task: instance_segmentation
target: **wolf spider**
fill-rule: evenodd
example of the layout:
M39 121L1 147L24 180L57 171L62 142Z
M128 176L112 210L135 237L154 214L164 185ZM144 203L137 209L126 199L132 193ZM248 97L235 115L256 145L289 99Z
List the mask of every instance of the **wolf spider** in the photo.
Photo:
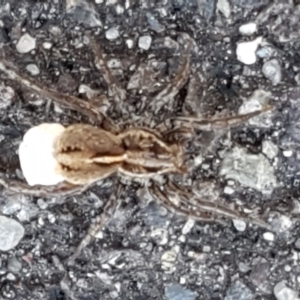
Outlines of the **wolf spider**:
M9 78L18 82L26 88L44 97L49 98L58 104L86 115L95 125L77 124L68 127L55 143L55 156L61 167L60 171L65 178L65 182L56 186L47 187L41 186L29 186L23 183L10 181L1 178L0 183L8 190L15 193L27 194L40 197L63 196L81 193L97 182L110 176L130 178L132 180L140 179L152 196L157 201L171 212L200 221L217 221L221 218L238 219L244 219L262 226L268 226L260 216L249 216L236 208L232 209L220 204L197 198L189 187L184 187L176 183L172 174L187 174L189 170L185 162L187 142L191 142L195 136L195 130L209 131L238 125L270 109L270 105L259 110L243 115L205 119L190 117L182 117L165 118L162 114L159 122L153 125L147 124L147 128L142 127L133 121L116 124L112 121L111 116L129 114L124 109L126 105L126 91L120 87L109 69L99 46L89 34L91 47L95 57L95 65L102 73L108 87L109 102L104 96L100 105L96 105L92 100L88 101L69 95L60 93L53 89L46 87L19 73L13 65L4 59L0 59L0 70L6 74ZM174 98L188 80L190 68L190 60L193 44L193 40L185 33L181 37L184 44L184 50L181 56L180 63L176 76L143 108L145 113L152 111L153 121L162 110L171 110ZM102 214L95 223L91 225L86 236L81 242L74 253L69 259L70 264L76 259L84 248L92 241L97 233L105 224L120 204L119 189L115 191L104 205ZM139 119L134 113L130 112L132 119ZM159 183L163 177L163 184ZM170 200L175 197L176 201Z

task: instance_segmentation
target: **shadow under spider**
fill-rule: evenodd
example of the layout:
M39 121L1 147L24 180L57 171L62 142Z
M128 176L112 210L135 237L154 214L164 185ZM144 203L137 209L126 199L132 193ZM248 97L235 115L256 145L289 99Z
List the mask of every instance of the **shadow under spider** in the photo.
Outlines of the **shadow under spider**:
M26 88L44 97L49 98L58 104L86 115L97 126L78 124L67 127L64 133L58 138L55 148L55 155L61 166L61 171L66 181L56 186L47 187L41 186L30 186L24 183L9 181L2 177L0 182L7 192L25 194L41 197L66 196L82 193L98 181L114 175L141 181L146 187L153 198L173 213L200 221L218 221L222 218L241 219L251 222L263 227L269 227L262 216L250 216L237 209L231 209L218 203L199 199L193 195L192 190L185 187L179 187L167 177L165 183L161 183L162 176L169 174L188 174L188 169L185 164L185 154L184 149L186 142L192 140L196 130L208 131L236 126L264 112L271 110L272 106L266 106L261 109L247 114L218 118L206 119L187 117L179 117L167 118L152 128L140 128L132 124L126 129L112 121L107 113L108 110L96 105L91 101L86 101L70 95L62 94L38 83L23 74L19 74L13 64L2 58L0 62L0 70L11 79L16 81ZM152 111L154 115L158 115L162 110L172 110L174 98L186 83L189 77L191 53L194 41L186 34L181 34L183 49L177 74L150 102L146 109ZM68 263L72 264L86 246L94 239L96 234L106 223L118 208L122 200L122 184L117 184L115 192L104 205L103 212L89 229L87 235L81 242L72 256L68 259ZM110 72L99 46L93 38L89 36L91 45L95 58L95 65L102 73L108 88L109 104L117 109L122 115L122 107L119 103L126 100L126 91L121 88ZM74 145L76 140L76 151L65 151Z

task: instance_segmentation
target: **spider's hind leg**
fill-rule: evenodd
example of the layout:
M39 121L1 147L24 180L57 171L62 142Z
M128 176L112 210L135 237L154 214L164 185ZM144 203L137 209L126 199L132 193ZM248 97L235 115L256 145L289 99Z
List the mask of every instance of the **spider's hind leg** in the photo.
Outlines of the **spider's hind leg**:
M196 198L191 192L182 189L173 182L168 182L164 189L163 189L154 183L149 191L154 198L168 210L175 214L193 219L197 221L212 222L218 222L222 224L224 223L224 219L231 219L229 220L241 219L247 222L253 223L263 228L269 228L269 226L262 216L257 216L249 217L235 209L228 208L227 206L211 201L204 200ZM172 197L175 201L171 201Z

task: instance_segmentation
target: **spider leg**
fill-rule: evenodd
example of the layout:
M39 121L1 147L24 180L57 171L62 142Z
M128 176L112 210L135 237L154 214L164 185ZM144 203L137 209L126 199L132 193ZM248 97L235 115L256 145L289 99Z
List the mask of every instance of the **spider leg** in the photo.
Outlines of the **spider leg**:
M192 39L186 35L182 35L186 43L185 50L181 56L182 58L182 62L177 74L171 82L158 94L154 98L149 105L150 109L154 110L155 114L157 114L161 108L165 105L167 105L167 108L170 110L173 103L173 99L178 93L180 89L184 86L187 81L189 76L190 66L190 55L192 47Z
M269 225L263 220L258 217L256 218L250 218L244 214L233 210L223 205L216 203L202 200L194 198L192 194L183 190L174 183L169 182L164 192L155 184L153 186L153 195L155 199L170 211L175 214L177 214L194 219L198 221L216 221L222 223L220 217L232 220L237 219L241 219L248 222L253 223L263 228L268 228L269 230ZM169 199L174 196L178 199L178 205Z
M174 214L177 215L194 219L197 221L211 222L216 221L211 214L207 214L206 212L199 210L191 210L189 207L182 205L187 203L183 202L182 202L178 205L177 205L172 201L169 198L166 192L164 192L159 188L157 184L154 183L149 190L149 192L158 203L159 203L169 211Z
M113 98L116 104L120 103L126 99L126 90L120 87L115 79L107 65L106 61L104 57L101 49L98 43L96 43L95 39L92 38L91 34L87 34L90 40L90 44L95 56L96 66L102 73L105 81L108 87L108 92L109 96Z
M0 183L5 189L5 193L10 194L19 194L28 195L36 197L56 197L54 196L65 197L82 193L91 187L95 183L86 185L75 185L65 182L58 185L52 186L31 186L27 184L17 181L11 180L7 180L2 177L0 179Z
M258 216L250 217L245 214L241 212L236 208L231 209L229 207L219 203L200 199L198 197L194 197L191 191L187 191L180 187L173 181L169 181L167 187L169 192L179 196L181 201L187 205L193 206L199 210L203 210L208 213L225 218L233 220L236 219L242 219L250 223L253 223L259 226L264 228L268 228L270 226L264 221L263 217Z
M103 119L105 119L105 116L99 107L91 103L81 99L73 96L60 93L50 88L43 86L30 78L23 74L19 74L13 65L2 58L0 61L0 71L4 72L9 78L18 82L26 88L43 96L51 99L55 102L59 104L72 110L74 110L84 114L92 120L97 123L102 122Z
M67 261L68 265L73 265L75 261L79 256L84 248L92 242L97 234L110 219L111 217L121 204L121 199L120 195L123 188L120 184L116 192L111 194L110 198L108 200L104 205L102 214L96 219L96 222L91 225L90 226L88 230L87 234L82 240L78 246L73 254L69 257Z
M217 118L208 119L204 119L191 117L177 117L170 119L170 120L175 128L179 128L184 125L184 127L191 128L199 130L208 131L215 129L222 129L237 126L247 121L252 118L261 114L268 111L270 111L274 108L270 105L265 105L262 109L251 112L246 114L242 114L233 116Z

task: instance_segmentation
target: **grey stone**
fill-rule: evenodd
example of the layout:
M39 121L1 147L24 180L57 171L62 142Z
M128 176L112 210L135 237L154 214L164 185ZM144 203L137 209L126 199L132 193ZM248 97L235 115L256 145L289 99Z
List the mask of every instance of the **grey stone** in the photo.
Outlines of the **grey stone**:
M198 295L194 292L188 289L184 289L181 285L177 284L171 284L165 288L165 295L168 300L195 300L197 296Z
M282 76L281 66L278 60L277 59L273 59L264 63L263 68L262 66L262 71L265 77L269 79L272 83L274 85L276 85L281 82Z
M17 273L21 270L22 266L21 262L15 257L11 257L8 259L7 266L8 270L13 273Z
M257 155L248 153L247 149L236 147L230 152L227 152L221 164L220 175L225 175L226 178L235 180L239 182L243 185L247 186L262 192L262 193L269 194L277 185L277 181L275 176L273 167L270 164L268 159L264 155L260 154Z
M274 294L277 300L296 300L300 299L297 297L297 292L286 286L286 285L285 281L281 281L275 285L274 290Z
M251 291L245 284L240 281L235 281L237 282L232 283L230 287L228 289L226 293L225 300L253 300L253 296Z

